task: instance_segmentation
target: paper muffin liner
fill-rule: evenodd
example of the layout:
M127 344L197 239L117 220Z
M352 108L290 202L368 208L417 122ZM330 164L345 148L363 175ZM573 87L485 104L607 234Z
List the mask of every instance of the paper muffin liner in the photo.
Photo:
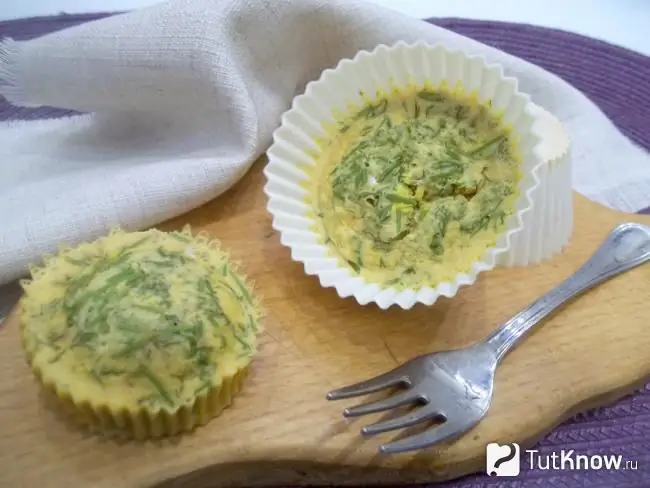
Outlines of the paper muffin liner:
M531 210L523 215L523 227L520 232L512 236L511 247L508 251L498 256L497 262L499 266L510 267L532 265L551 258L563 250L570 240L573 228L573 203L572 170L570 154L570 141L560 121L540 107L534 106L537 116L539 131L542 138L536 150L543 162L538 172L540 183L534 194L535 204Z
M220 370L219 382L206 388L186 402L173 408L142 405L136 407L124 405L112 399L105 401L89 395L84 388L70 388L69 383L64 375L54 373L43 358L37 358L37 340L28 336L26 329L26 303L31 299L30 286L52 265L72 251L95 246L101 238L96 241L82 244L76 248L61 248L56 256L45 256L43 266L31 268L32 279L21 282L25 292L21 300L20 330L21 344L29 366L46 399L92 431L111 437L123 439L145 440L187 433L217 417L224 409L231 405L235 396L239 393L250 370L255 350L247 357L242 357L230 364L228 368ZM228 253L223 250L217 240L210 240L206 234L193 235L187 225L182 231L167 233L176 235L185 245L208 250L211 256L228 265L230 274L236 275L237 281L250 297L250 305L246 306L252 320L257 321L263 314L259 301L252 293L248 282L237 270L237 264L229 259ZM126 233L116 228L106 239L117 234L126 235ZM255 334L260 331L259 327L253 329Z
M268 151L268 163L264 171L267 181L264 190L268 198L268 210L272 216L272 225L281 235L281 243L291 249L292 259L303 263L306 274L317 276L322 287L334 287L341 298L353 296L360 305L375 303L383 310L395 304L407 310L419 302L431 306L440 296L453 297L460 287L473 284L478 274L495 267L498 256L510 250L513 237L523 229L525 215L533 206L533 196L539 185L538 171L542 163L536 150L541 139L538 114L528 96L519 91L516 79L505 76L500 66L488 64L482 57L469 55L461 51L449 49L442 45L429 45L423 42L410 45L399 42L392 46L380 45L371 52L361 51L353 58L340 61L336 68L325 70L319 79L308 84L305 93L295 98L290 109L283 114L281 125L273 134L273 142ZM303 168L316 164L313 155L319 151L317 140L324 135L324 124L336 122L336 113L347 113L350 106L364 106L364 93L372 97L377 92L389 93L394 90L406 89L414 85L419 88L447 86L453 89L460 86L466 95L476 95L480 102L491 102L490 112L502 115L504 121L518 137L518 148L522 157L519 196L515 204L515 211L506 221L506 231L499 235L495 246L486 250L482 258L470 264L466 272L457 274L454 279L431 286L409 289L381 288L378 284L370 283L340 264L323 243L320 235L312 230L313 220L309 214L311 207L306 201L307 191L301 186L308 176Z

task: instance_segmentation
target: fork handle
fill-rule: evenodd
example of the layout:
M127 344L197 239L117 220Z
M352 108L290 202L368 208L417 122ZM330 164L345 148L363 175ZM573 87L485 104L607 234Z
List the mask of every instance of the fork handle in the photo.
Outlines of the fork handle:
M539 322L559 307L577 295L615 276L650 260L650 228L636 223L624 223L614 229L588 261L571 276L545 295L535 301L504 324L487 338L485 343L494 353L498 362Z

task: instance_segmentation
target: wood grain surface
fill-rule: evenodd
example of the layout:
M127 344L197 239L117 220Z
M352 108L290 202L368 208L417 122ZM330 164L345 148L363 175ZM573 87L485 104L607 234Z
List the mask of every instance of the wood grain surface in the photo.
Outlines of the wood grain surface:
M120 487L196 488L282 484L329 484L390 483L451 478L483 469L485 443L517 441L527 446L575 412L611 402L641 385L650 374L650 302L646 292L650 283L650 266L642 266L605 283L554 314L505 359L499 368L493 405L484 421L455 443L416 453L391 456L377 455L377 445L394 437L388 433L365 441L359 434L360 427L377 419L374 415L346 423L340 412L352 402L326 402L325 393L330 389L378 374L420 353L463 346L477 340L575 271L617 223L632 220L650 224L650 216L618 214L575 194L575 230L567 251L544 264L520 269L500 269L482 274L474 286L463 288L454 299L442 299L432 307L418 306L409 311L360 306L352 299L340 299L332 289L322 289L316 278L307 276L281 244L264 206L262 160L231 191L212 202L159 228L176 229L187 223L221 240L256 283L267 307L266 330L251 376L232 407L221 416L189 436L157 442L119 443L89 435L63 418L42 399L26 365L19 343L15 313L0 330L0 427L0 486L25 488Z

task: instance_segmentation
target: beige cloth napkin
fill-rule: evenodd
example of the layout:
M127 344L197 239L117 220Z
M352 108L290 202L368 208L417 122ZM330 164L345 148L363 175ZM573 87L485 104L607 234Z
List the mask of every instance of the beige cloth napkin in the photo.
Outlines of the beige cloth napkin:
M564 122L573 142L575 188L599 202L625 210L635 210L650 204L650 157L627 140L589 100L565 82L535 66L445 30L362 1L338 0L173 0L151 7L83 25L26 42L4 41L0 46L0 93L19 106L49 105L94 113L57 120L0 124L0 284L19 278L42 253L53 252L59 242L73 243L101 235L116 224L130 230L149 226L189 210L216 197L233 185L268 147L271 134L293 98L325 68L335 66L340 59L383 43L390 44L399 40L439 42L485 56L490 61L504 64L507 74L518 76L521 89Z

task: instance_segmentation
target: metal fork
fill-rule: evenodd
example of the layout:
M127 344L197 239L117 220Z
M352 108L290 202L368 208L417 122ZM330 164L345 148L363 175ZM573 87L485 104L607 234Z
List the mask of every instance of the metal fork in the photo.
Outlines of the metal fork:
M536 324L573 297L597 285L650 259L650 227L635 223L624 223L615 228L592 256L580 269L554 289L525 308L482 341L462 349L438 352L417 357L390 371L371 379L332 391L327 394L327 400L337 400L375 393L388 388L401 386L402 390L381 400L344 409L345 418L386 411L403 406L417 406L407 414L363 427L362 435L373 435L398 429L412 427L427 421L435 420L441 423L418 434L380 446L379 451L388 454L422 449L457 438L478 424L489 409L493 395L495 370L502 360Z

